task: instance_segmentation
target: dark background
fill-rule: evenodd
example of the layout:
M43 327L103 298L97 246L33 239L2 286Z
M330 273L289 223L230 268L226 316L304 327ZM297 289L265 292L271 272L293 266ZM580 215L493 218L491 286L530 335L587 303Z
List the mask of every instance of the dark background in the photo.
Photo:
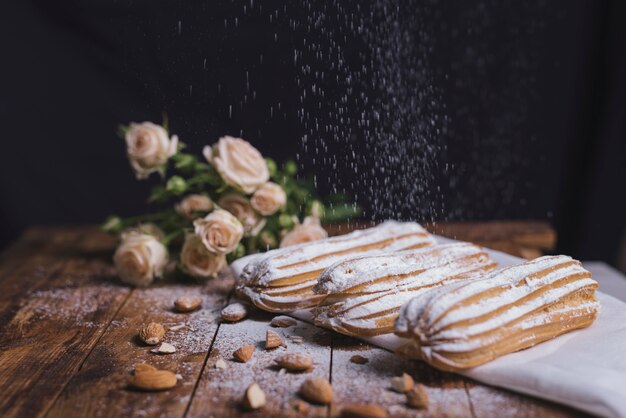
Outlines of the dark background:
M225 134L240 135L277 161L296 157L306 175L315 173L321 194L346 191L363 207L365 219L390 217L425 220L537 219L550 221L559 231L559 252L617 263L626 219L626 8L623 1L459 1L343 2L221 1L118 1L20 0L0 5L0 119L4 145L0 154L0 244L5 245L31 224L96 223L112 212L126 216L144 210L148 187L159 180L135 181L124 155L125 143L114 134L119 123L148 120L160 123L162 110L169 115L171 129L195 152Z

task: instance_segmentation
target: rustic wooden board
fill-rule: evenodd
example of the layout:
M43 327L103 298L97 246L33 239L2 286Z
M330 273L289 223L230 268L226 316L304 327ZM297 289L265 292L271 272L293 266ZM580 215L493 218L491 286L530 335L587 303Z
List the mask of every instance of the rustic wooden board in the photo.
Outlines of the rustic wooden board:
M534 417L547 417L554 418L577 417L586 417L590 415L557 404L533 398L528 397L504 390L491 387L468 381L467 386L473 414L477 417L509 417L513 418Z
M115 317L97 345L86 360L80 370L70 381L49 413L49 417L89 416L98 417L143 416L180 417L184 414L207 356L217 328L217 317L232 286L232 277L223 277L210 282L203 288L197 285L163 284L144 289L135 289ZM183 376L177 387L167 392L147 393L127 388L127 380L135 364L146 363L164 370L170 370ZM163 341L173 344L178 349L176 353L165 355L150 352L156 347L144 344L138 337L138 329L150 322L162 323L166 328L176 328L168 331ZM173 308L173 303L178 297L187 295L201 296L203 300L202 308L192 313L178 313Z
M28 230L19 240L0 255L0 329L10 321L10 317L15 314L21 295L44 282L56 272L69 260L69 256L85 234L84 230L69 229L55 230L48 228Z
M72 257L40 286L21 294L17 308L6 325L2 328L3 335L0 347L0 381L4 383L0 392L0 416L39 416L45 413L65 384L77 371L100 337L131 290L110 281L114 274L110 262L99 259L89 259L81 255Z
M465 380L460 376L438 371L423 363L402 358L387 351L353 339L335 334L333 338L333 356L332 383L337 399L335 410L340 411L342 406L357 403L375 403L385 408L391 417L467 417L472 416L468 395L465 386ZM429 399L429 409L416 411L407 407L405 395L390 391L390 381L393 376L402 376L403 372L411 375L416 383L421 383L426 387ZM353 355L360 355L368 359L367 364L356 364L350 360Z
M203 285L184 283L163 283L147 289L131 289L118 283L110 261L115 239L90 228L48 228L31 230L0 256L0 416L81 416L201 417L210 416L334 416L344 405L361 402L374 402L383 405L391 416L559 417L584 415L565 407L485 386L451 374L439 372L422 363L405 360L385 351L304 323L288 329L274 329L284 336L288 347L266 352L262 346L272 315L254 310L250 318L235 324L220 324L215 318L232 288L232 278L227 275ZM137 362L145 362L180 373L182 379L175 389L159 393L137 392L126 387L127 378ZM299 398L297 392L302 381L313 374L332 379L336 400L331 408L311 406L302 414L293 409ZM430 408L424 411L413 411L404 406L404 397L389 390L389 379L406 371L428 388ZM188 327L167 333L166 340L178 348L177 354L155 355L135 337L140 324L151 321L160 322L170 327L185 323ZM319 363L310 374L282 374L273 365L273 359L284 351L306 351ZM257 412L243 412L239 403L245 387L255 380L267 394L268 406ZM201 294L204 299L203 309L190 314L175 313L171 308L174 298L184 294ZM232 351L246 343L257 344L257 349L252 361L246 364L231 362ZM349 361L354 353L369 358L369 364L361 365ZM229 366L227 370L216 370L215 361L222 357ZM486 234L492 242L510 243L514 241ZM291 342L288 336L301 335L305 341L299 345Z
M328 379L330 375L331 343L330 332L300 321L297 325L287 328L271 328L269 322L274 315L255 310L248 319L234 324L226 323L221 324L209 361L201 377L187 417L205 417L208 413L217 417L235 417L244 414L258 417L291 416L300 416L321 417L327 415L327 407L310 405L305 412L297 413L295 406L299 399L297 393L303 381L308 377L321 376ZM312 371L300 373L284 373L273 363L276 358L284 353L301 352L310 355L316 363ZM257 383L266 394L268 403L262 410L255 412L246 412L239 406L246 387L253 382ZM265 333L268 328L280 334L286 346L270 350L264 350ZM255 345L256 349L252 358L248 363L240 363L233 360L232 353L243 345ZM225 370L215 369L215 363L219 357L224 359L229 367ZM295 335L302 337L304 342L295 344L290 337Z

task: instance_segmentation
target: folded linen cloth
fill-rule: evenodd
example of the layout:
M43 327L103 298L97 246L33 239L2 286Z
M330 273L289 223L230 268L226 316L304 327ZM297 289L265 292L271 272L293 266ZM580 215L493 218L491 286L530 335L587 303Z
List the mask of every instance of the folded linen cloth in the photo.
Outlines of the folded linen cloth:
M597 295L601 305L601 311L596 321L588 328L569 333L526 350L506 355L488 363L460 373L477 381L560 403L604 417L626 417L626 303L599 291ZM375 345L393 351L407 340L391 334L361 339ZM524 260L493 250L487 250L489 256L501 266L520 263ZM237 277L243 268L254 256L248 256L230 265ZM293 317L312 322L310 310L290 312ZM594 273L594 278L602 285L607 279L599 276L604 272ZM439 243L455 242L442 237L436 237Z

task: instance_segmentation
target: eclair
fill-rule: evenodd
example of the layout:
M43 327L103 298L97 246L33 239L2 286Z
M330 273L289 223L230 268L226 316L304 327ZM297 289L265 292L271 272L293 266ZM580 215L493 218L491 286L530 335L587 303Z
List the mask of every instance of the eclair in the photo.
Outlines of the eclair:
M436 240L417 223L388 221L377 226L343 235L269 251L245 266L237 284L237 290L240 296L246 297L259 308L273 312L288 312L315 306L324 296L313 292L313 287L317 282L318 275L326 268L336 262L349 258L364 255L413 249L434 245Z
M597 316L600 307L595 294L598 284L580 262L567 256L546 256L524 263L495 270L486 274L479 280L449 284L419 295L402 307L395 328L396 334L412 340L397 350L402 354L422 360L441 370L460 371L486 363L503 355L530 347L568 332L591 325Z
M482 248L469 243L458 243L432 246L419 249L392 253L363 256L335 263L320 274L317 284L313 288L313 292L325 296L313 311L315 324L350 336L367 337L393 332L395 320L402 305L412 298L422 293L445 284L478 278L487 271L494 269L496 265Z

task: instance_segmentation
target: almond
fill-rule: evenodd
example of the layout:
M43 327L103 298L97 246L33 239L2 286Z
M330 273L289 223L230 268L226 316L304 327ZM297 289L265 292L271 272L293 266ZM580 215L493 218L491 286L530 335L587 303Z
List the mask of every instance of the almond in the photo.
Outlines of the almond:
M405 393L410 391L414 386L414 381L412 377L406 373L403 373L403 375L398 377L393 377L391 380L391 386L393 390L399 393Z
M290 317L282 315L273 318L270 324L275 327L285 328L296 325L297 321L294 319Z
M249 345L238 348L233 354L233 357L237 360L244 363L248 362L252 356L255 349L256 348L252 345Z
M300 395L306 400L312 403L319 404L328 404L332 402L333 396L332 388L328 380L320 377L316 377L304 381L300 388Z
M312 358L308 355L303 353L289 353L283 355L279 357L275 360L279 367L285 368L289 371L304 371L308 370L312 368L313 364Z
M159 343L165 334L165 330L163 326L158 323L152 322L147 325L143 326L139 333L139 338L147 344L151 345L155 345Z
M163 342L165 343L161 343L161 344L157 349L151 350L153 353L160 354L171 354L176 352L176 348L171 344L167 343Z
M129 385L135 388L143 390L154 391L164 390L172 388L176 386L177 380L176 374L170 371L153 369L155 370L148 369L152 366L146 367L142 367L148 365L144 365L141 367L136 369L135 374L129 378Z
M341 418L387 418L388 416L387 412L381 407L377 405L373 404L360 404L356 405L352 405L344 407L341 411Z
M293 408L296 412L300 414L305 415L308 413L309 409L309 405L305 402L301 400L296 400L291 402L291 404Z
M353 355L350 359L351 362L358 364L365 364L369 362L369 359L363 356L359 355Z
M415 409L428 409L428 395L424 386L419 384L415 386L414 385L413 389L406 393L407 403L408 406Z
M266 398L264 393L258 385L257 383L253 383L249 385L245 392L243 400L243 406L247 409L255 410L263 407L266 403Z
M225 321L231 322L235 322L241 320L247 316L247 310L246 306L240 303L232 303L224 308L221 312L221 318Z
M201 306L202 300L200 297L188 296L184 296L177 299L174 303L174 305L177 311L184 313L193 311L197 309Z
M154 367L150 365L144 363L140 363L140 364L135 365L135 371L134 369L135 374L146 371L154 371L158 370Z
M228 368L227 364L224 360L220 358L215 363L215 368L217 369L221 369L223 370Z
M265 349L272 349L278 347L282 344L282 340L280 336L275 332L267 329L266 334Z

